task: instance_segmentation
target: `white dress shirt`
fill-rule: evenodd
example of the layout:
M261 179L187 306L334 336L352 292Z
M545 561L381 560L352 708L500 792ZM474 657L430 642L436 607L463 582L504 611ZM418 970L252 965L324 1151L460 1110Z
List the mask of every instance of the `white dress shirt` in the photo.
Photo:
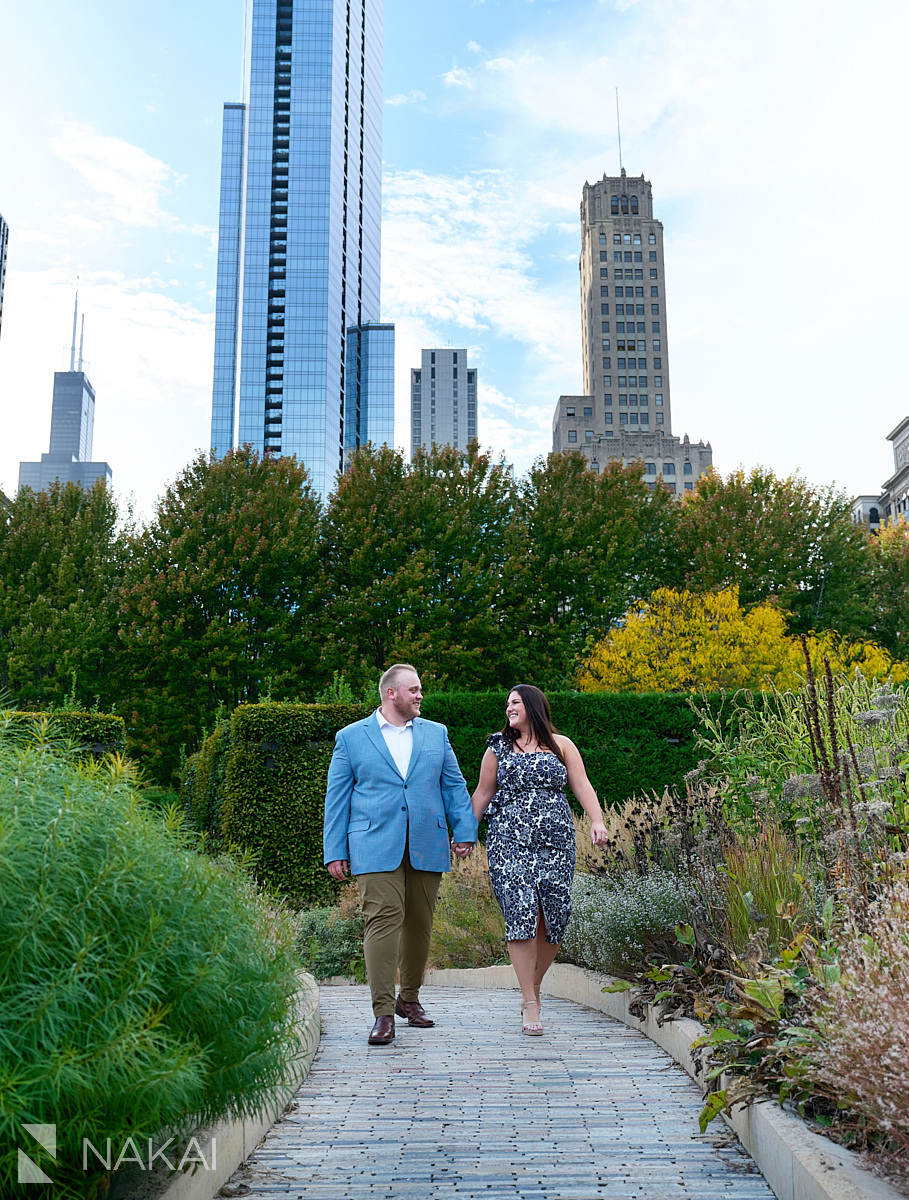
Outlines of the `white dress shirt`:
M409 720L404 726L398 726L391 723L383 716L381 709L376 709L376 717L385 741L402 778L406 778L413 749L413 721Z

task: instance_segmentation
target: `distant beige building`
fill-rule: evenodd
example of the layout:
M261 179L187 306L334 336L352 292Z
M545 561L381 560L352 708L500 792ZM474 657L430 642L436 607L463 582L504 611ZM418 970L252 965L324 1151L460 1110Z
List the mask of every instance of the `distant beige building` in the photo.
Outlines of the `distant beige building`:
M893 446L894 472L884 485L880 495L866 495L855 497L853 501L853 520L857 523L867 523L874 532L883 520L909 520L909 415L886 436Z
M662 223L653 218L651 183L643 178L628 178L623 168L620 175L585 184L581 209L582 243L580 265L584 397L560 396L553 423L553 451L581 451L597 471L609 460L645 461L645 479L653 485L659 475L673 491L693 490L693 481L712 464L711 444L673 436L672 429Z

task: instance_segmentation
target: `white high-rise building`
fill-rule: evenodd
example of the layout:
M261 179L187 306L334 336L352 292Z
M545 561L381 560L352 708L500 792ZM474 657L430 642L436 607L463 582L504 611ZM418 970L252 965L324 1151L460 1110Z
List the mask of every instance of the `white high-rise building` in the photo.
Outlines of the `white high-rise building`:
M462 451L477 437L477 371L468 367L466 348L450 349L422 349L422 367L411 369L411 454L419 447L428 449L435 445L451 445Z

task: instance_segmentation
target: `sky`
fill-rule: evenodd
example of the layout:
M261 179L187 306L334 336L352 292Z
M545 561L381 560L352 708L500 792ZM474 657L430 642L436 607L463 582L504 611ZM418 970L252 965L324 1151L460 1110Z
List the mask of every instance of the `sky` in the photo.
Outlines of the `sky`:
M382 319L396 323L396 444L409 450L409 372L425 346L465 347L479 375L479 440L522 472L551 448L551 421L559 394L580 393L579 208L583 183L619 171L615 90L619 88L623 166L652 181L655 216L664 224L667 332L675 434L710 442L719 472L760 465L855 494L876 492L894 469L888 434L909 411L909 397L896 372L873 372L904 345L909 254L905 233L908 4L900 0L631 0L385 0L384 63ZM76 281L85 318L85 364L97 394L93 457L111 463L115 491L146 519L166 486L209 441L222 104L241 99L243 0L168 0L130 5L117 1L3 0L0 88L0 211L11 227L0 348L0 490L14 492L20 462L48 450L53 372L68 368Z

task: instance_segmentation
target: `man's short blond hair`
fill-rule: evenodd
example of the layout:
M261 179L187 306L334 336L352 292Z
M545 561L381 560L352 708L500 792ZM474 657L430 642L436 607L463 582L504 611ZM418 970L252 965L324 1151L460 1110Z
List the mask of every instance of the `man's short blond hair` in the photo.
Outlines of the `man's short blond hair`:
M414 666L408 663L396 663L386 669L381 678L379 684L380 702L384 703L386 688L391 688L396 689L400 675L405 672L411 672L418 675L419 674Z

